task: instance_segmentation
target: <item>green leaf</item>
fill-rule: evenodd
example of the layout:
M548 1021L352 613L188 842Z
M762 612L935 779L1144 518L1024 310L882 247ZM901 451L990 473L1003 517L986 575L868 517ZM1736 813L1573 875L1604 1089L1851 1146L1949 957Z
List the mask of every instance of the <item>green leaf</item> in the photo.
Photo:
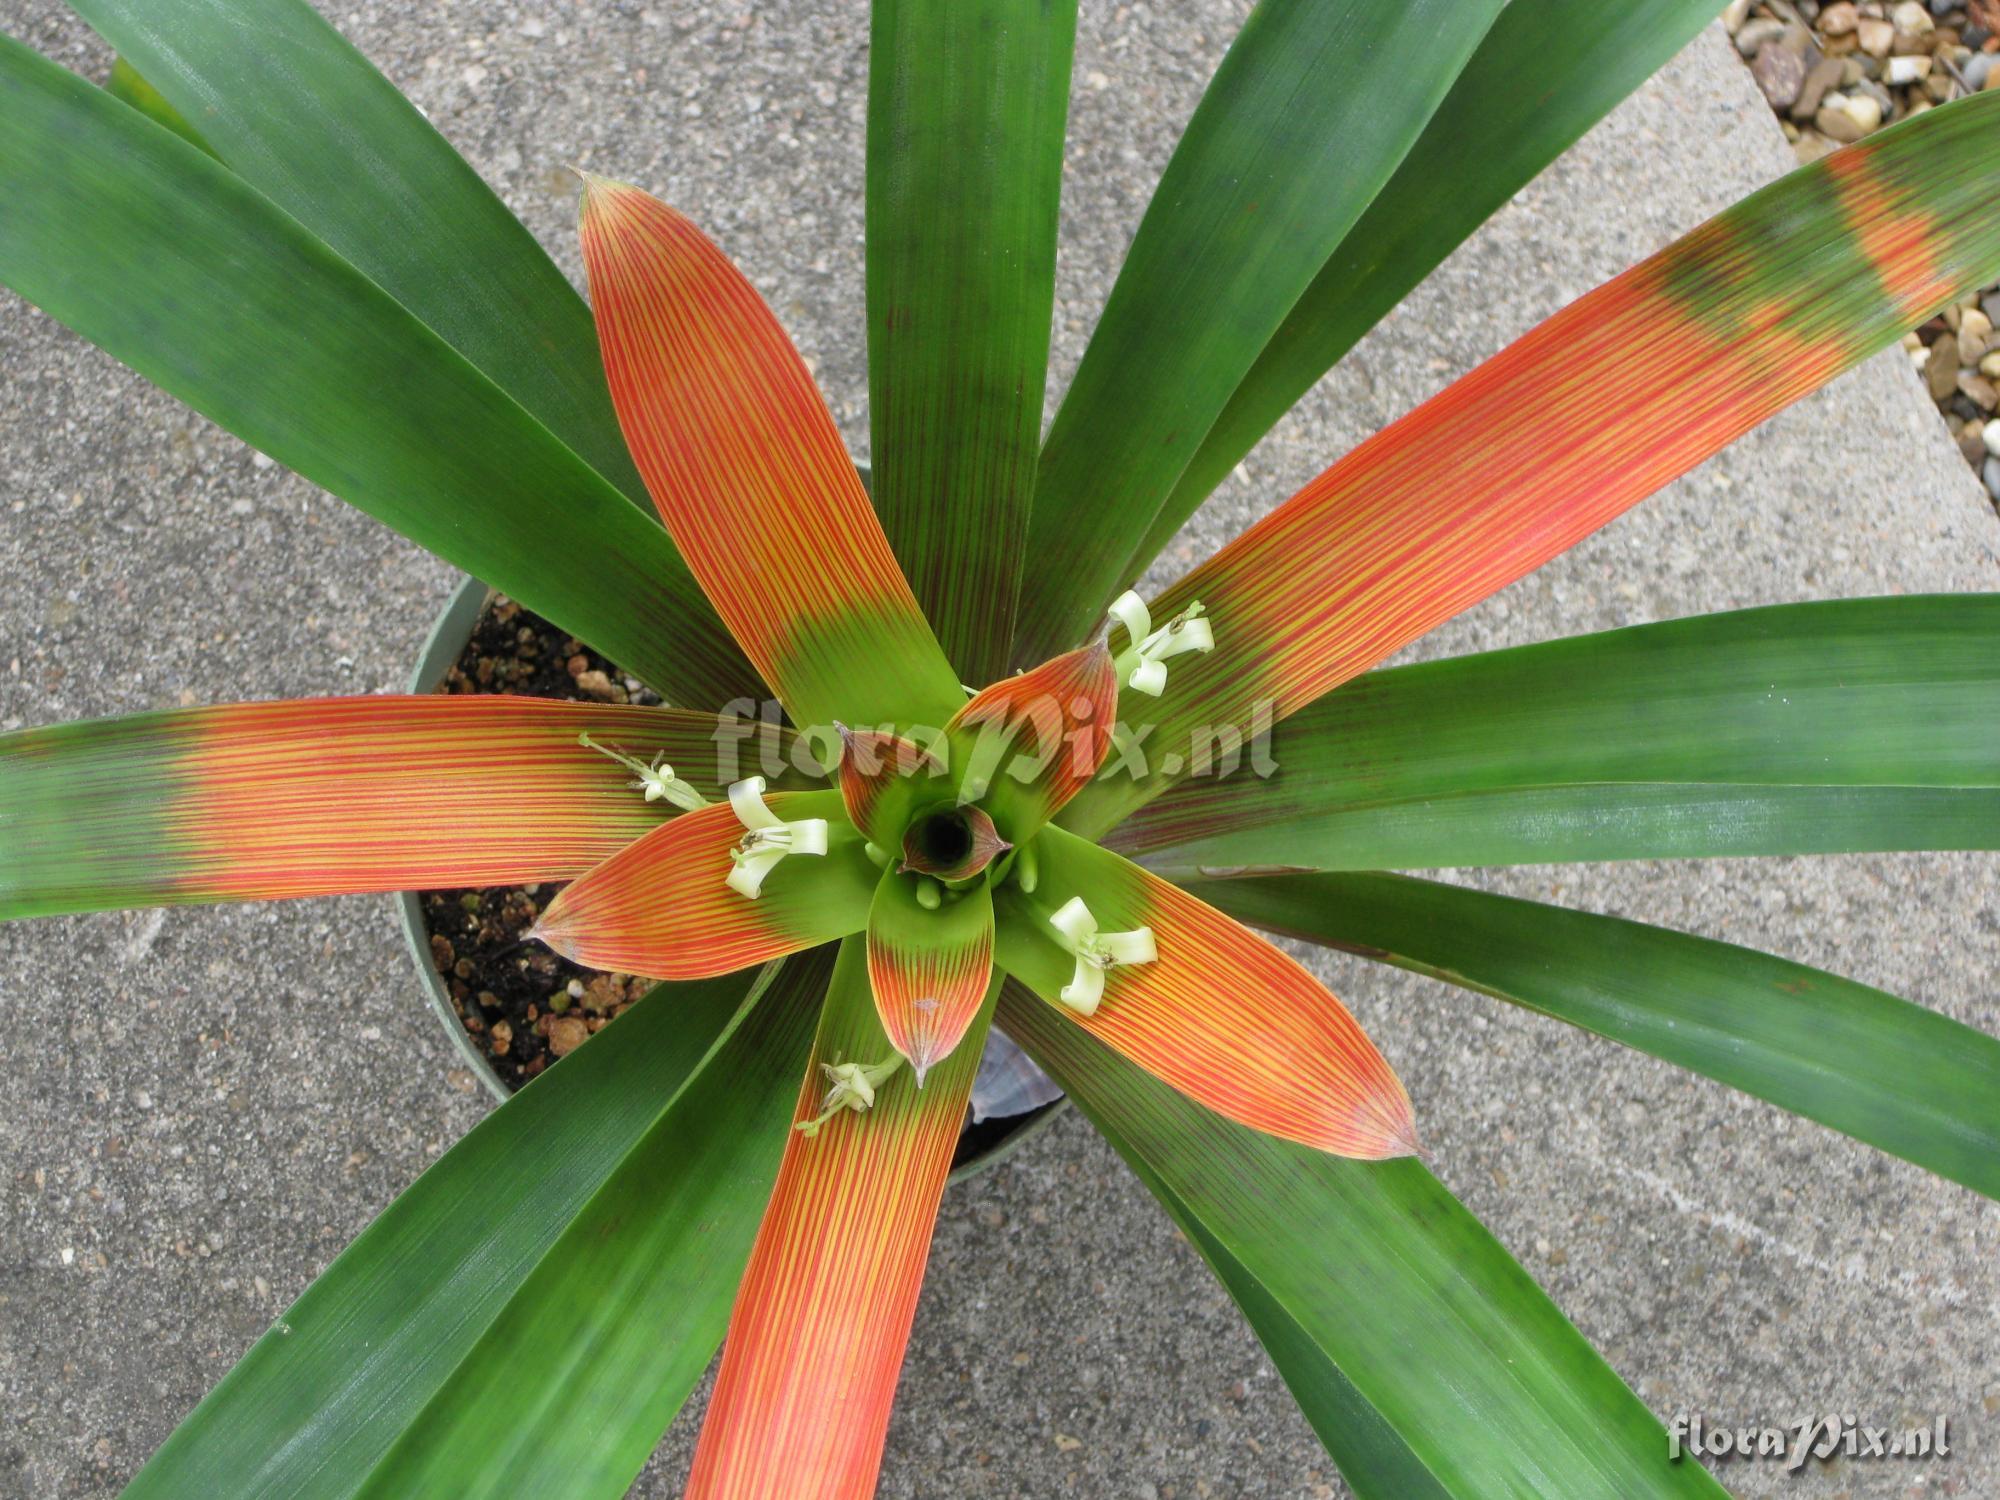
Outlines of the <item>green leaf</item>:
M1201 882L1202 897L1247 922L1362 954L1540 1011L1706 1075L1846 1133L1992 1197L2000 1197L2000 1040L1879 990L1756 951L1647 925L1411 878L1375 873Z
M1501 6L1500 0L1261 0L1230 48L1162 176L1041 455L1030 528L1030 567L1023 576L1017 656L1034 662L1078 643L1113 596L1136 574L1133 554L1202 438L1269 338L1414 142Z
M1449 1494L1374 1407L1370 1405L1297 1320L1225 1247L1145 1161L1121 1145L1120 1153L1202 1255L1246 1317L1311 1426L1359 1500L1439 1500Z
M867 280L874 501L895 551L945 651L965 682L986 683L1006 672L1034 481L1050 333L1058 209L1077 0L878 0L872 10L867 174Z
M1940 595L1808 603L1715 614L1366 674L1277 725L1267 753L1277 772L1265 779L1249 759L1234 774L1186 780L1121 826L1108 842L1172 874L1243 865L1335 869L1450 867L1582 860L2000 847L2000 595Z
M1201 742L1294 713L1585 538L1743 434L1892 341L1999 271L2000 93L1987 92L1921 113L1774 183L1569 306L1345 456L1149 603L1153 618L1170 618L1200 602L1214 627L1215 649L1174 666L1175 688L1127 724L1133 737L1150 732L1156 774L1101 780L1064 810L1065 827L1098 834L1171 785ZM1622 424L1635 389L1673 421Z
M775 987L691 1078L542 1258L389 1453L376 1464L359 1493L394 1500L416 1495L615 1497L624 1495L722 1342L736 1289L775 1179L831 970L831 948L790 962Z
M292 1497L347 1497L444 1386L588 1205L668 1113L678 1090L699 1079L712 1052L741 1028L751 1007L801 1015L807 1033L823 967L793 963L757 992L751 974L658 989L484 1120L382 1213L282 1316L168 1440L125 1492L130 1500L251 1494Z
M201 144L403 304L652 517L652 507L626 450L609 398L594 331L584 302L533 237L422 114L305 0L70 0L73 9L141 73L157 97L199 128Z
M1135 556L1141 564L1160 552L1180 525L1286 411L1372 327L1430 274L1465 238L1695 35L1721 9L1717 0L1511 0L1399 168L1326 263L1258 357L1210 430Z
M666 534L512 399L363 274L245 182L185 141L10 39L0 41L0 280L174 395L278 460L582 637L678 703L712 707L755 690L755 676L716 620Z
M1470 1497L1533 1496L1548 1500L1723 1494L1697 1462L1670 1462L1664 1429L1491 1236L1414 1157L1376 1164L1348 1161L1231 1125L1119 1058L1076 1025L1010 984L1003 993L1000 1024L1035 1057L1150 1184L1159 1180L1333 1364L1447 1494Z
M214 156L215 150L121 54L116 58L104 86L106 92L179 135L193 145Z

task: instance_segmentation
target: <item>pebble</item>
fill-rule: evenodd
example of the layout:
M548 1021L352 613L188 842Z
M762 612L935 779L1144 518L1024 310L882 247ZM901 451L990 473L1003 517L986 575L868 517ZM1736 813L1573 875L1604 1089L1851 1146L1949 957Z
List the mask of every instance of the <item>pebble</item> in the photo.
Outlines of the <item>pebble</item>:
M1761 18L1745 22L1736 34L1734 40L1739 53L1746 58L1753 58L1767 43L1774 42L1783 36L1786 30L1785 23L1774 19Z
M1956 440L1963 459L1976 470L1981 466L1988 455L1988 445L1985 439L1985 425L1977 420L1965 423ZM1995 423L1995 441L2000 443L2000 423Z
M1992 412L2000 403L2000 391L1993 382L1975 371L1959 370L1956 378L1957 390L1985 412Z
M2000 503L2000 457L1989 456L1983 465L1981 471L1982 480L1989 496Z
M1831 37L1848 35L1856 30L1859 19L1858 6L1850 0L1839 0L1821 11L1818 25L1820 33L1824 36Z
M1895 40L1895 27L1889 21L1868 17L1861 17L1856 24L1856 33L1861 50L1872 57L1881 58L1888 56Z
M1850 98L1866 98L1873 101L1877 108L1877 121L1889 117L1895 106L1894 99L1883 85L1871 79L1865 78L1848 91Z
M1826 58L1815 64L1806 73L1798 96L1791 106L1792 119L1809 122L1815 115L1829 92L1840 86L1843 77L1844 59Z
M550 1051L557 1057L565 1056L588 1040L591 1031L582 1018L571 1016L564 1016L549 1021L547 1036Z
M1753 76L1772 107L1780 110L1789 109L1799 100L1807 77L1808 69L1805 57L1780 41L1769 41L1759 49L1751 65Z
M1957 388L1959 362L1956 336L1948 332L1943 334L1931 345L1925 366L1925 372L1930 395L1934 401L1945 401Z
M1864 93L1836 93L1828 94L1825 102L1815 116L1814 124L1824 135L1846 144L1858 140L1881 125L1882 109L1878 101Z
M1991 457L2000 458L2000 421L1985 423L1981 429L1984 448Z
M1980 373L1991 379L2000 379L2000 350L1989 352L1981 358L1978 367Z
M1890 59L1884 73L1885 81L1891 85L1907 85L1926 79L1931 72L1933 61L1929 56L1897 56Z
M623 687L613 683L604 671L594 669L577 674L574 679L576 687L590 696L601 701L622 703L628 700L629 696Z
M1920 0L1902 0L1890 11L1890 18L1896 30L1907 34L1918 35L1930 34L1936 27L1928 7Z

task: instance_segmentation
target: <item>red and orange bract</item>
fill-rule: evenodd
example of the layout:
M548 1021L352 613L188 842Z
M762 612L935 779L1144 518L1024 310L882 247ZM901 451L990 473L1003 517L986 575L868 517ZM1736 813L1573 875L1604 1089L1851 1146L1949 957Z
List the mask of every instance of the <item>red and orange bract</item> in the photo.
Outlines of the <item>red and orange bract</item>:
M1039 886L1031 896L1007 887L995 898L1000 917L996 958L1000 967L1120 1054L1219 1114L1257 1130L1349 1157L1380 1160L1417 1151L1410 1101L1392 1069L1345 1008L1301 966L1263 938L1184 891L1110 852L1050 828L1041 843ZM1151 927L1160 953L1156 961L1110 968L1097 1012L1085 1018L1059 1005L1059 990L1072 977L1073 959L1055 940L1047 915L1073 896L1082 896L1104 932Z
M989 994L966 1043L937 1066L922 1091L893 1080L866 1116L841 1111L811 1136L793 1130L736 1301L686 1493L687 1500L762 1500L808 1492L820 1500L863 1500L874 1492L891 1405L931 1243L934 1222L994 1002ZM873 1049L886 1047L869 995L860 943L844 943L795 1117L804 1122L818 1115L825 1084L822 1063L878 1060Z
M969 768L985 786L977 796L1007 840L1020 845L1088 783L1106 757L1115 723L1118 698L1116 671L1108 645L1101 640L988 686L966 702L945 728L947 740L962 775Z
M994 907L990 889L982 883L950 896L936 911L924 909L917 899L915 877L890 872L878 886L867 929L868 975L880 1020L891 1043L912 1063L920 1086L931 1068L958 1046L986 994L991 973L994 937Z
M770 811L786 821L823 817L829 825L827 854L789 856L767 877L760 897L747 898L725 884L732 867L731 852L746 832L728 802L715 803L690 813L630 844L567 887L547 909L530 935L579 964L669 981L722 975L863 930L877 873L864 854L860 836L846 824L837 792L774 793L765 800Z
M938 721L964 697L894 557L820 393L781 326L743 274L686 218L634 187L587 175L580 223L585 260L610 390L627 443L675 542L733 636L801 725Z
M1199 599L1213 620L1215 651L1180 662L1149 746L1188 762L1191 737L1224 725L1247 731L1261 701L1280 719L1567 549L1979 281L2000 245L1981 179L1956 179L1920 138L1897 132L1846 150L1761 192L1571 305L1447 389L1356 448L1159 598L1152 611L1164 619ZM1158 770L1146 778L1090 789L1065 825L1099 834L1174 778ZM1961 114L1957 130L1990 133L2000 97Z

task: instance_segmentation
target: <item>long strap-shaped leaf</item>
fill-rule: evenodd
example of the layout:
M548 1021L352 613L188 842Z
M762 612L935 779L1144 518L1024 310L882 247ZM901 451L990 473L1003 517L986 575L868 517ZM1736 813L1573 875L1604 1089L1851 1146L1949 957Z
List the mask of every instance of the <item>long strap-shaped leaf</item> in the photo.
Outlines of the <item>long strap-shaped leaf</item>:
M921 1090L905 1070L885 1079L866 1113L842 1109L811 1132L793 1129L737 1298L686 1492L687 1500L863 1500L873 1495L890 1409L926 1263L936 1214L994 1006L995 984L960 1047L934 1067ZM870 995L863 942L844 942L797 1107L800 1124L820 1116L829 1067L844 1063L874 1064L892 1056Z
M1220 866L1269 865L1323 869L1453 867L1576 860L2000 847L2000 595L1948 595L1823 602L1715 614L1362 675L1278 726L1268 748L1269 777L1247 755L1231 776L1186 780L1118 827L1108 842L1172 875Z
M1338 1369L1447 1494L1479 1500L1498 1495L1554 1500L1723 1495L1719 1485L1695 1462L1671 1463L1663 1428L1488 1232L1416 1161L1348 1162L1230 1124L1148 1076L1010 985L1003 993L1001 1023L1052 1075L1149 1184L1159 1180Z
M840 719L857 726L917 722L936 726L963 701L963 692L907 584L817 386L774 314L740 270L686 218L637 188L594 176L586 179L582 216L583 249L612 398L628 442L663 519L718 613L800 726L821 726Z
M0 280L174 395L286 465L582 637L677 702L710 709L756 690L756 675L714 618L667 535L522 407L361 272L261 194L193 145L12 40L0 40Z
M717 731L731 726L709 714L505 697L380 696L235 705L76 723L0 736L0 919L128 906L572 879L658 826L671 805L647 802L630 787L631 773L578 741L581 733L643 762L661 754L679 776L712 797L718 796Z
M1287 315L1223 409L1131 560L1135 572L1157 555L1188 516L1286 411L1374 325L1432 272L1459 243L1690 39L1722 7L1712 0L1511 0L1394 174Z
M2000 1197L2000 1040L1876 989L1753 950L1632 922L1406 877L1374 873L1201 882L1202 896L1248 922L1354 951L1539 1010L1725 1082L1854 1136L1993 1197Z
M602 1500L623 1496L714 1355L777 1170L833 954L828 950L790 960L776 982L688 1080L504 1303L504 1307L357 1491L380 1500L432 1495L505 1500L527 1495Z
M1260 0L1229 49L1161 178L1042 453L1030 530L1030 564L1023 576L1017 661L1034 662L1074 646L1132 574L1128 562L1205 433L1274 331L1414 142L1502 5L1500 0Z
M311 1285L164 1443L126 1492L134 1500L201 1500L249 1494L332 1500L348 1496L443 1387L596 1193L670 1110L677 1094L743 1018L749 975L690 986L663 986L484 1120L388 1207ZM781 972L757 1004L809 1009L814 994L798 963Z
M1438 1500L1449 1495L1378 1411L1367 1402L1307 1330L1219 1240L1143 1158L1121 1145L1120 1153L1215 1272L1252 1327L1320 1441L1334 1459L1356 1500Z
M564 276L525 228L411 102L304 0L74 0L72 5L200 134L200 143L408 308L649 514L644 491L617 429L587 308Z
M1252 727L1259 705L1281 718L1554 556L2000 268L2000 94L1937 108L1784 178L1574 304L1352 452L1170 590L1152 608L1161 619L1198 600L1208 608L1217 648L1179 663L1152 728L1152 775L1101 783L1072 805L1067 825L1099 831L1173 780L1163 758L1187 758L1196 731ZM1645 390L1652 418L1638 430L1618 419L1636 390Z
M1005 673L1011 643L1038 449L1051 320L1058 206L1077 0L881 0L872 7L866 205L872 495L884 528L944 649L965 682L983 684Z

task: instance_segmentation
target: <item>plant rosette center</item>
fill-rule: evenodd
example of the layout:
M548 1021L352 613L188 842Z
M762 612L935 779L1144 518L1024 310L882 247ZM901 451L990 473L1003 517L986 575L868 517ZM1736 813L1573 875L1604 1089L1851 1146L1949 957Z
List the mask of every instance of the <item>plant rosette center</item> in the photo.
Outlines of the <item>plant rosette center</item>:
M847 854L856 835L874 874L865 927L871 984L883 1035L882 1062L845 1057L821 1063L827 1086L819 1114L799 1123L813 1135L837 1115L872 1112L884 1088L898 1087L896 1059L907 1060L915 1087L964 1038L993 985L996 947L1033 946L1068 979L1048 986L1044 997L1086 1018L1106 999L1108 969L1154 962L1159 944L1143 921L1119 925L1098 915L1119 905L1116 891L1097 891L1077 871L1053 890L1042 890L1044 830L1057 811L1098 774L1113 746L1120 686L1151 698L1164 691L1169 658L1212 647L1211 627L1197 609L1155 631L1135 595L1126 595L1109 612L1128 637L1124 652L1114 655L1107 637L970 694L939 729L859 729L833 722L834 772L850 831L834 828L787 797L767 802L765 781L753 777L731 784L726 795L737 826L724 882L742 901L776 905L814 907L850 891L855 871ZM628 761L636 788L661 801L659 768ZM1004 887L1015 899L995 904Z

